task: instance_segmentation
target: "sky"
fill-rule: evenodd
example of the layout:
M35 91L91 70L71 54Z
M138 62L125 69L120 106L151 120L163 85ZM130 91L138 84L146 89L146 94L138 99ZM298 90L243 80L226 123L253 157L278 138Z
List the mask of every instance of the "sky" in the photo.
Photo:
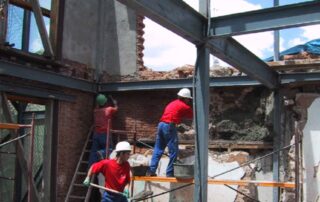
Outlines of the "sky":
M144 36L145 40L144 47L144 65L156 71L168 71L187 64L194 65L196 58L196 49L194 45L163 27L146 18L144 22L146 26L144 30L145 32ZM273 0L211 0L211 16L218 16L254 10L271 7L273 6ZM273 56L273 40L274 35L272 31L241 35L232 37L252 52L259 57L263 59ZM296 45L303 44L313 39L320 38L318 34L320 31L320 25L316 25L310 26L280 30L280 52ZM279 4L282 5L304 2L300 0L279 0ZM198 0L183 0L196 10L198 10ZM220 66L229 66L228 64L218 59ZM213 55L210 58L210 66L213 66Z

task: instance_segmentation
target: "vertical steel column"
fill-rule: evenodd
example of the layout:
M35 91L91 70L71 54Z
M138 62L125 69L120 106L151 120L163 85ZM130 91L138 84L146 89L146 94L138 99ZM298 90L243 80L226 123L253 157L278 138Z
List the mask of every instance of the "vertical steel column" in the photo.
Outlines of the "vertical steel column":
M299 153L300 153L299 149L300 145L300 131L298 127L298 121L295 121L295 125L294 123L295 129L295 201L298 202L300 201L300 164L299 166L300 162Z
M195 89L193 97L194 98L195 116L196 141L195 164L194 179L195 177L194 202L203 202L207 201L207 189L208 167L208 127L209 105L209 52L204 45L197 47L198 57L196 67Z
M24 10L23 24L22 43L22 50L25 51L29 51L29 47L30 33L30 28L31 16L31 12L29 10L25 9ZM26 0L26 2L29 2L29 0Z
M45 106L45 133L44 140L45 148L43 152L43 187L44 193L41 200L43 201L50 202L51 192L52 172L51 174L52 160L52 154L54 151L52 150L53 146L53 127L54 105L54 101L52 100L48 100Z
M274 61L279 61L279 30L274 30ZM279 0L274 0L273 3L273 5L274 7L279 6Z
M277 89L275 90L274 91L274 97L273 116L273 130L274 134L273 141L273 150L275 151L280 149L280 143L281 127L280 123L281 119L281 98L280 93L278 89ZM279 158L280 154L281 153L277 152L273 154L273 181L279 181ZM274 202L278 202L279 200L279 188L274 186L273 191L273 200Z
M35 121L34 123L35 116L33 113L32 117L31 128L30 134L31 132L30 145L30 150L28 166L28 202L33 202L33 197L31 192L31 188L33 185L33 162L34 144L34 127Z

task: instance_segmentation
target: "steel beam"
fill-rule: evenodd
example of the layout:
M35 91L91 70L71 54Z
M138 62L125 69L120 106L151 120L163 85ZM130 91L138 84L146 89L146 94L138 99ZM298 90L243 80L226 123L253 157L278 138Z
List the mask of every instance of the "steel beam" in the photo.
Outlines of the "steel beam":
M207 25L207 19L182 1L162 0L117 0L134 9L139 13L146 16L156 22L196 45L202 44L206 42L205 33ZM236 49L234 49L236 52L223 50L218 47L223 43L223 47L234 47L234 43L232 43L232 39L226 38L228 39L223 38L218 41L214 40L207 44L212 53L219 53L220 57L225 59L228 58L228 63L234 65L234 67L245 71L248 75L252 76L263 84L270 88L276 88L278 84L277 73L272 70L265 69L267 65L244 47L238 45ZM254 68L248 68L248 66L252 67L252 61L254 61ZM241 57L246 55L245 60ZM260 60L260 62L256 61Z
M176 89L185 87L192 88L192 79L176 79L172 80L156 80L150 81L130 82L108 83L102 83L98 84L98 91L101 92L130 91L154 90L157 89L159 90L164 89ZM249 86L258 86L263 84L247 76L233 76L231 77L218 77L210 78L209 83L209 87L226 87ZM320 82L320 73L288 73L284 74L280 74L280 81L281 85L295 84L315 82Z
M272 93L274 93L273 114L273 151L278 151L281 147L281 137L280 139L281 131L281 107L282 101L281 96L279 90L276 90ZM279 174L280 164L279 162L280 154L281 153L277 152L273 154L273 181L279 181ZM273 191L273 200L274 202L278 202L279 200L279 188L274 186Z
M311 2L307 2L275 7L253 11L211 18L211 28L213 31L213 36L227 36L243 34L258 32L267 31L278 29L282 29L301 26L316 24L320 23L320 1L313 1Z
M75 96L66 95L66 94L59 92L52 91L48 91L47 89L36 88L28 86L23 86L11 84L6 83L2 81L0 81L0 91L13 93L16 94L43 98L56 99L64 101L74 102L75 100Z
M278 73L269 68L269 66L235 40L229 36L228 38L217 38L211 39L208 43L210 44L209 48L212 54L221 59L225 61L231 65L238 68L241 71L245 73L252 78L255 79L268 87L272 89L278 87L279 82L278 79Z
M117 0L120 2L135 10L136 12L145 16L149 18L182 37L194 44L201 44L203 41L205 25L207 24L207 19L192 8L184 2L180 0L176 1L168 0Z
M304 72L302 73L292 73L280 74L281 85L282 84L294 84L310 82L319 82L320 80L320 74L319 72L309 73Z
M3 75L16 77L30 80L63 87L75 89L88 92L96 92L96 84L92 82L87 81L73 78L50 72L23 66L24 65L15 64L3 61L0 60L0 75Z
M172 80L156 80L150 81L130 82L108 83L102 83L98 84L98 91L101 92L129 91L149 90L160 89L158 90L165 89L175 89L179 88L188 87L188 88L192 87L192 79L176 79ZM209 83L210 87L218 87L239 86L251 86L262 85L261 83L246 76L235 76L233 77L220 77L210 78Z

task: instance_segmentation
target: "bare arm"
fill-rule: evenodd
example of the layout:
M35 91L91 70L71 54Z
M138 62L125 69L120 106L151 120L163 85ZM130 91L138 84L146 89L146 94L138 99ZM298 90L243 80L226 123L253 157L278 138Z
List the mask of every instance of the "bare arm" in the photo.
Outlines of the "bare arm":
M114 107L117 111L118 109L118 105L116 100L110 95L109 97L110 97L114 105Z

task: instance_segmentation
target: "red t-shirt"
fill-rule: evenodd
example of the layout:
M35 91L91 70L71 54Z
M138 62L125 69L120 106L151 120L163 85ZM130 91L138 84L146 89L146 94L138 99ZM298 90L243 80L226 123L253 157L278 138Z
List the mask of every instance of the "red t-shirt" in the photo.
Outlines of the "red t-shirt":
M130 166L128 162L126 162L122 164L118 164L116 160L112 159L110 160L107 159L93 164L92 169L92 173L102 173L105 177L105 187L108 188L121 192L123 192L123 191L125 187L130 181Z
M98 108L94 109L94 118L95 128L95 132L99 133L103 133L103 132L107 133L108 127L108 122L109 118L111 121L112 117L117 110L117 108L113 107L107 107L105 108ZM111 128L111 125L110 126Z
M171 102L167 105L161 118L160 121L168 123L173 123L177 124L181 123L181 119L185 118L188 119L192 119L193 115L193 112L191 107L182 101L178 99L175 100Z

